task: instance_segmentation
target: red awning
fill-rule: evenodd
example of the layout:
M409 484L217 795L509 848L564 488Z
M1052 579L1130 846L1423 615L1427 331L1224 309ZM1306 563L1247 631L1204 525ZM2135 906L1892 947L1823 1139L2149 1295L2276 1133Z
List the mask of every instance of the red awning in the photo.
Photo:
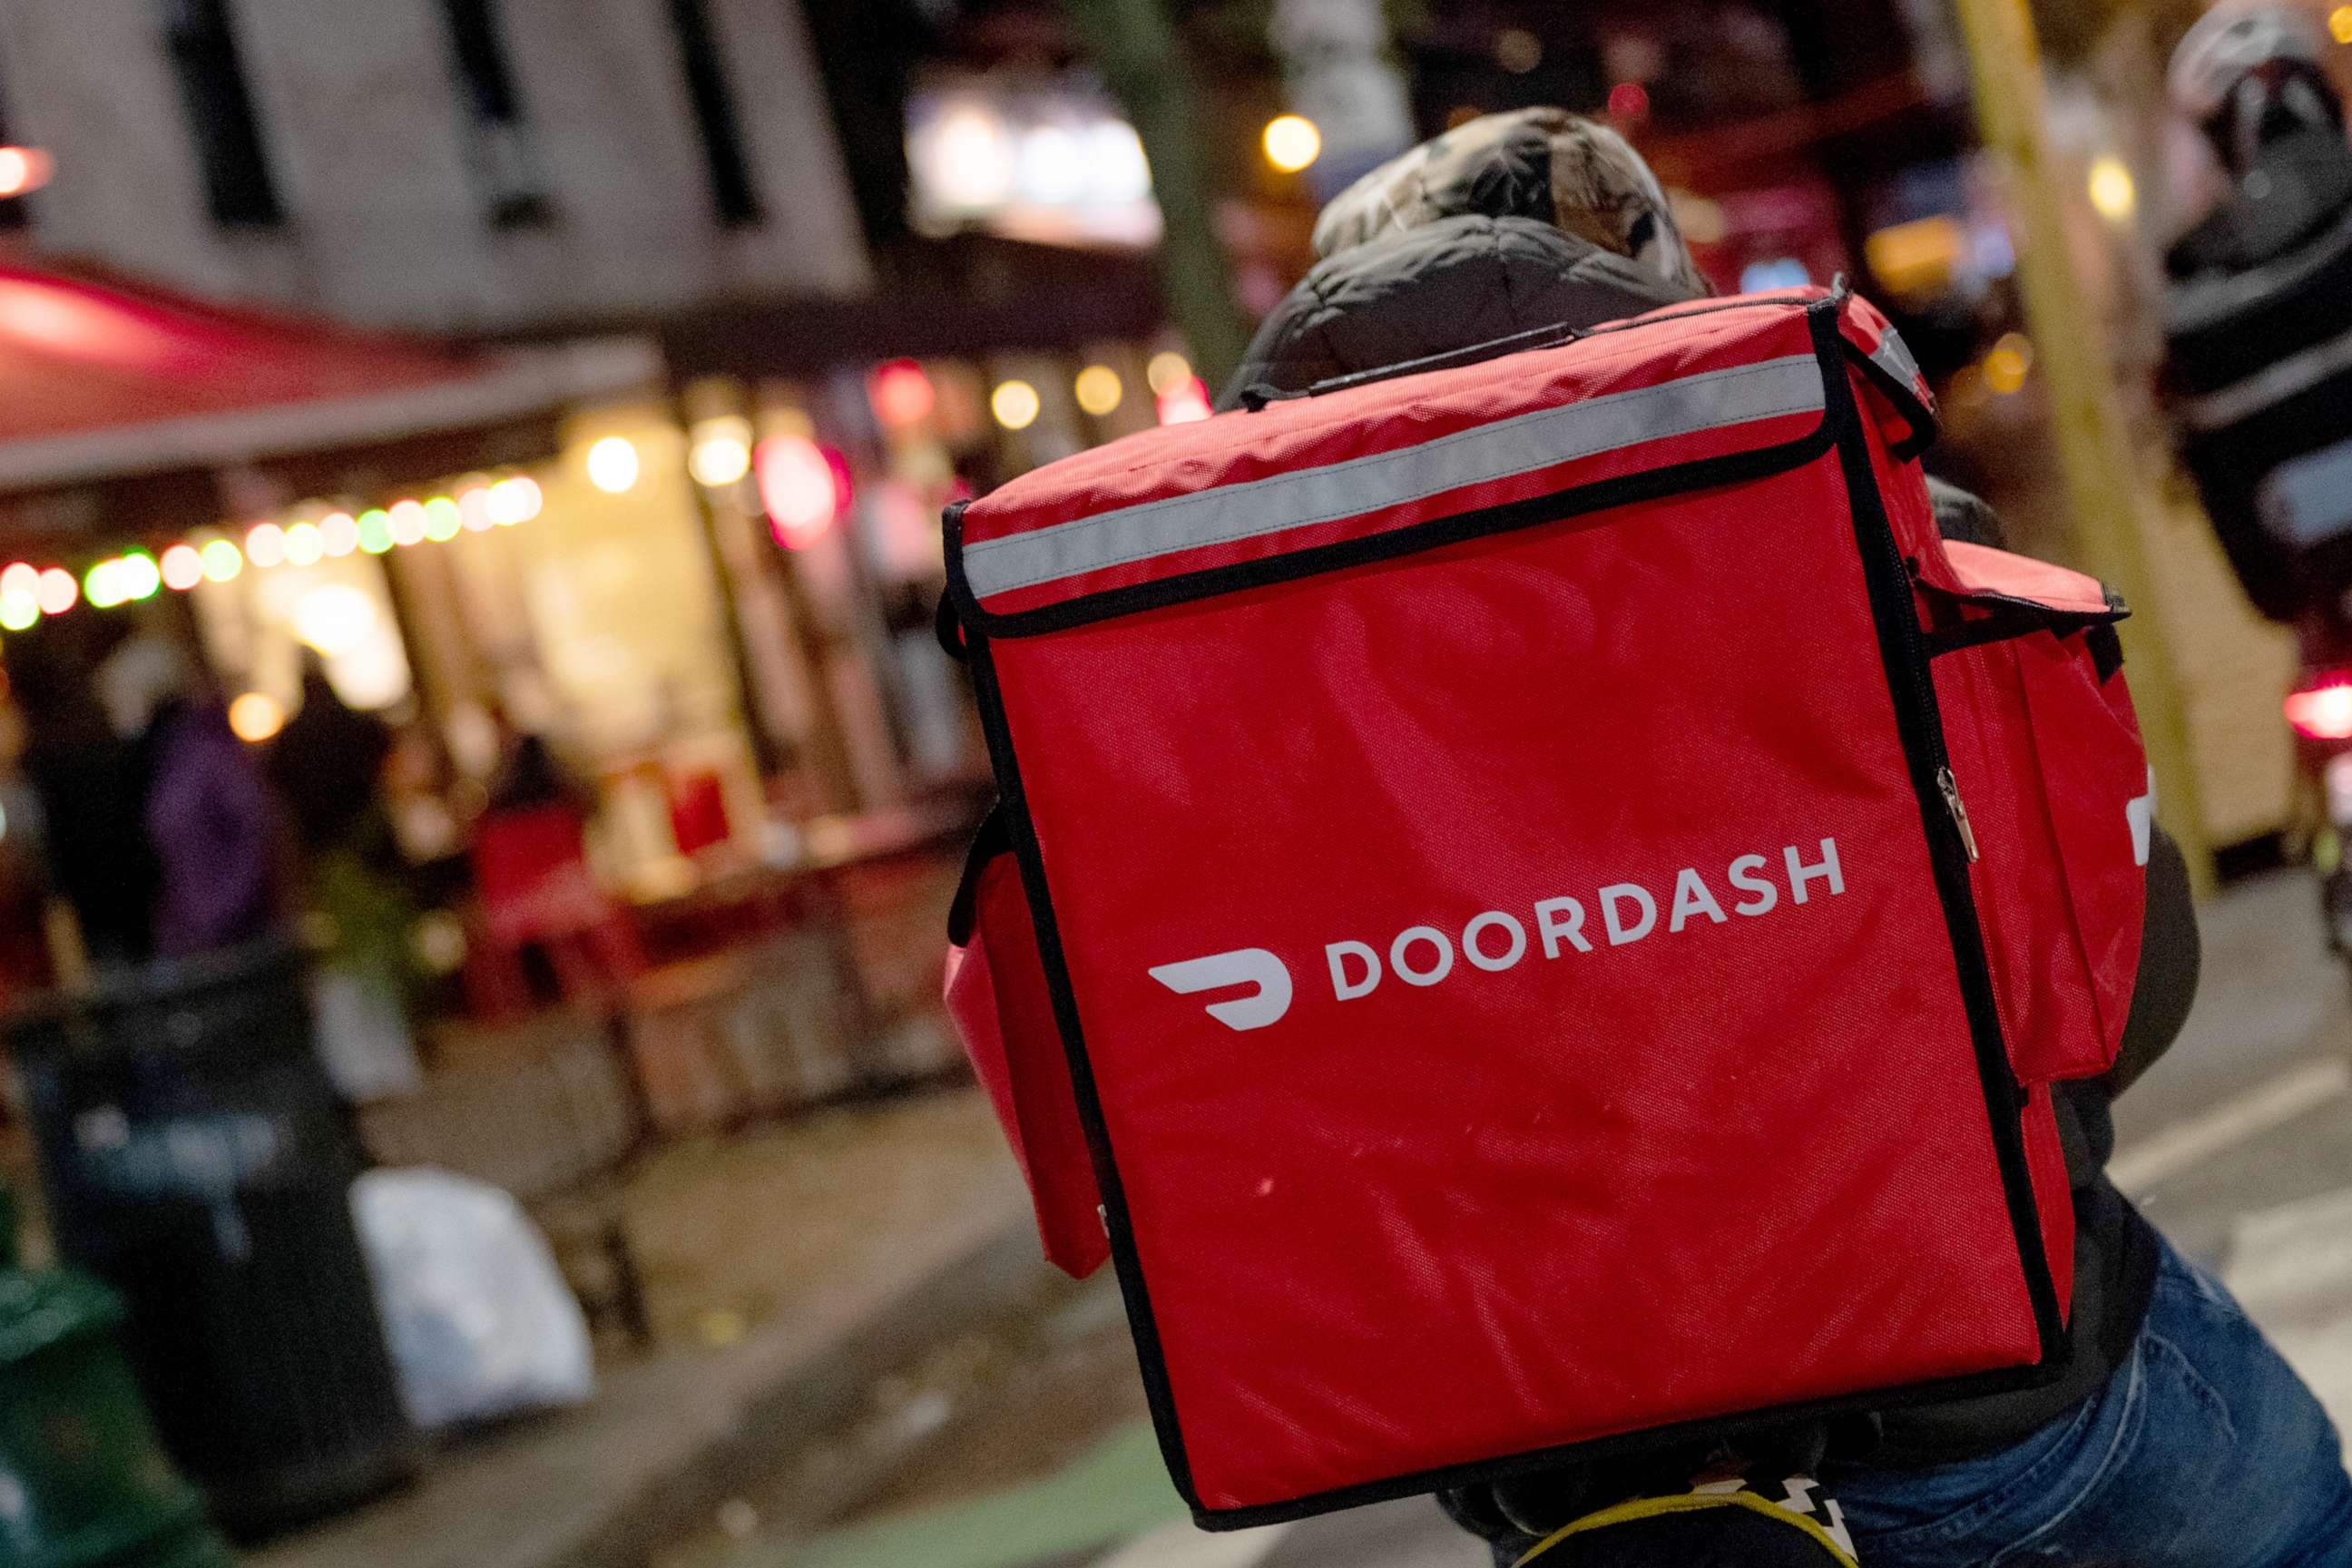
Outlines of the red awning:
M42 489L126 476L216 468L275 457L362 447L539 415L584 398L626 392L659 383L660 357L649 340L609 337L544 346L470 351L400 334L360 331L305 317L214 303L110 278L0 262L0 492Z

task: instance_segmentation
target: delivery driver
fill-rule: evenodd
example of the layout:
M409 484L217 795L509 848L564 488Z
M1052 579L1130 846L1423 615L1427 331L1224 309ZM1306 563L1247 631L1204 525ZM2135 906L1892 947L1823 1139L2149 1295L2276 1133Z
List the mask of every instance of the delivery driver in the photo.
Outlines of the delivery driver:
M2179 851L2159 834L2151 858L2142 966L2119 1062L2105 1078L2056 1086L2077 1225L2073 1363L2054 1385L1812 1428L1694 1445L1684 1452L1472 1488L1444 1499L1452 1517L1493 1542L1498 1563L1710 1564L1853 1561L1878 1568L1976 1568L2021 1556L2041 1563L2132 1563L2137 1568L2352 1568L2352 1492L2336 1433L2316 1401L2217 1281L2179 1257L2107 1179L2112 1102L2169 1046L2194 993L2200 951ZM1531 110L1475 119L1369 174L1324 209L1313 236L1320 261L1264 323L1224 401L1475 346L1535 329L1613 321L1706 293L1654 174L1613 132L1556 110ZM1980 501L1937 485L1937 519L1946 536L1998 545L1999 524Z

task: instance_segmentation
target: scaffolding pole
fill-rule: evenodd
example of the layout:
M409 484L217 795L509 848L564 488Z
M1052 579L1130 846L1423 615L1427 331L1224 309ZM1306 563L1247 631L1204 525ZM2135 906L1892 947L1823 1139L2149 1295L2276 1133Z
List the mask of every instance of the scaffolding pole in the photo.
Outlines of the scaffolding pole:
M2105 323L2090 303L2074 270L2068 241L2065 195L2050 155L2039 46L2025 0L1955 0L1971 68L1976 110L1983 139L1998 162L2011 213L2020 228L2016 251L2034 359L2056 418L2053 434L2063 476L2071 547L2079 563L2113 583L2141 614L2123 624L2129 677L2165 824L2182 848L2198 895L2210 891L2213 872L2190 752L2185 703L2169 649L2153 620L2159 603L2141 520L2147 501L2115 387Z

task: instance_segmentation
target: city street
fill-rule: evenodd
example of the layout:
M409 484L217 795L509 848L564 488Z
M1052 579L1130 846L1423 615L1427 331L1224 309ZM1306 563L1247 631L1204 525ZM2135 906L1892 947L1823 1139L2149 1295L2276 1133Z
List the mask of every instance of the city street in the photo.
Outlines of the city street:
M707 1539L680 1549L667 1568L877 1568L918 1561L932 1568L1479 1568L1484 1555L1424 1499L1387 1504L1262 1531L1210 1536L1192 1528L1166 1479L1148 1426L1115 1289L1101 1275L1081 1286L1046 1284L1022 1310L933 1354L883 1394L903 1433L919 1432L846 1514L810 1535L776 1530L772 1501L755 1492L729 1505ZM2180 1246L2222 1272L2339 1415L2352 1415L2352 978L2325 947L2307 872L2268 872L2229 889L2204 910L2205 963L2198 1005L2179 1043L2118 1108L2119 1152L2113 1170Z

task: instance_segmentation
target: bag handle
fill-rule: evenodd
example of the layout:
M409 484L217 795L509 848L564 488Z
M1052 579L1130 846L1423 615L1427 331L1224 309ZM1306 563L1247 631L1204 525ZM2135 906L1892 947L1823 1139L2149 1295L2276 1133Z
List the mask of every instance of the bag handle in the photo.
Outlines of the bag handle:
M1302 390L1283 391L1265 383L1255 383L1240 391L1239 401L1249 413L1260 412L1271 403L1327 395L1406 375L1476 363L1503 354L1554 346L1581 339L1586 332L1565 323L1551 323L1440 353L1318 380Z

